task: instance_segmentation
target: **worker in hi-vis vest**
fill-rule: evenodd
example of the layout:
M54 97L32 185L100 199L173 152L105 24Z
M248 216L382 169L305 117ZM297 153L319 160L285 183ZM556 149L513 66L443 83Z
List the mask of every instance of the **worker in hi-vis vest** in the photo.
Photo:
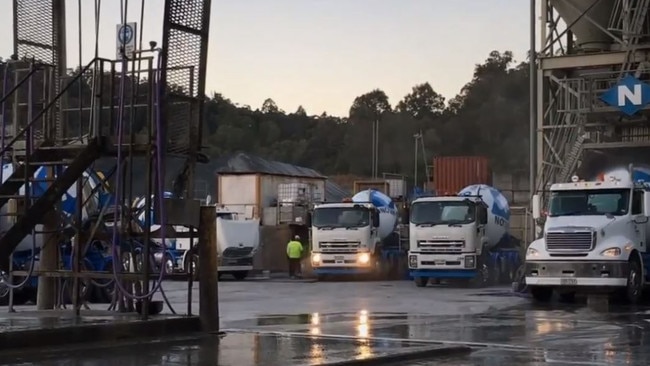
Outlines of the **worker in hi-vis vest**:
M303 251L303 247L300 241L300 236L296 235L292 241L287 244L287 255L289 263L289 274L291 278L295 278L296 276L301 274L300 273L301 259Z

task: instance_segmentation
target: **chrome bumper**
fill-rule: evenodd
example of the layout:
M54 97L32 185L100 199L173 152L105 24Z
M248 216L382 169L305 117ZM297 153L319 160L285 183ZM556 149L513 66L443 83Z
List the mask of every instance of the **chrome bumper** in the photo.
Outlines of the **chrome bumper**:
M525 263L525 276L527 285L550 286L576 286L580 287L585 286L613 286L617 287L626 286L627 282L628 267L628 263L624 261L592 261L588 262L576 261L531 261Z

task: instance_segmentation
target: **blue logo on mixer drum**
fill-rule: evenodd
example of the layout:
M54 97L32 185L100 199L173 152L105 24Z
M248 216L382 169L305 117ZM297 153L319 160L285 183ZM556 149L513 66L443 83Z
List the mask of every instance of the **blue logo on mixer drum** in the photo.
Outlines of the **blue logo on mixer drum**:
M631 116L643 108L650 103L650 85L642 81L631 76L627 76L620 80L618 84L609 89L601 95L600 99L611 106L619 108L624 113Z
M492 197L494 203L492 207L492 212L495 216L504 218L508 221L510 217L509 206L505 197L497 190L493 188L489 188L489 191Z
M380 212L384 212L395 213L396 209L394 202L387 196L378 191L374 190L370 190L369 195L369 201L376 207L377 207Z

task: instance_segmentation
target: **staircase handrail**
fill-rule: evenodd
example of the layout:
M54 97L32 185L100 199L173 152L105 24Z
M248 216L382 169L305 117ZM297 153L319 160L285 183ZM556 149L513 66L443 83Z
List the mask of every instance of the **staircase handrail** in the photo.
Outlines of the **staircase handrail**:
M27 131L32 128L36 121L38 121L52 106L56 104L61 97L72 85L75 82L85 74L95 63L99 61L103 61L110 62L110 60L103 58L96 57L92 60L78 72L76 76L71 79L47 105L45 105L43 109L36 114L32 119L19 133L14 136L0 152L0 156L4 156L14 143L24 136Z

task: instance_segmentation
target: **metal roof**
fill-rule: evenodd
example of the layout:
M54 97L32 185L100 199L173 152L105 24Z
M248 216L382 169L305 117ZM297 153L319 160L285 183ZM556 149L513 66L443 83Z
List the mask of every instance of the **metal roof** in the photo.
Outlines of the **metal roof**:
M329 180L325 181L325 198L327 202L339 202L346 198L352 197L350 193L335 183Z
M267 160L260 157L243 153L236 153L215 160L216 169L214 171L218 174L233 174L256 173L297 177L318 178L325 179L326 177L312 169L276 161Z

